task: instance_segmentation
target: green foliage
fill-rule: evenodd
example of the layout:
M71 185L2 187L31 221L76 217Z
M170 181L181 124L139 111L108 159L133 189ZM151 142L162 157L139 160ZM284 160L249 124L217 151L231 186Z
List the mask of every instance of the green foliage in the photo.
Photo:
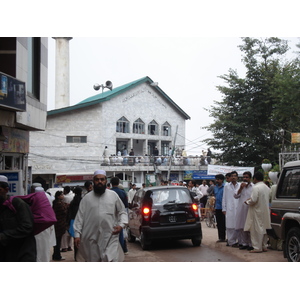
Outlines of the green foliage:
M284 55L289 49L287 41L276 38L255 39L246 37L242 38L243 44L239 47L243 54L243 61L247 70L245 78L240 78L235 70L230 69L228 74L220 76L226 84L216 87L222 95L222 101L216 102L208 109L210 116L214 118L214 123L205 128L213 133L213 138L204 140L210 147L223 151L217 158L222 162L231 165L246 165L259 166L264 157L269 157L271 161L278 161L278 155L281 150L283 140L290 139L289 132L300 132L300 63L297 59L291 62L284 62ZM285 136L280 133L283 127Z

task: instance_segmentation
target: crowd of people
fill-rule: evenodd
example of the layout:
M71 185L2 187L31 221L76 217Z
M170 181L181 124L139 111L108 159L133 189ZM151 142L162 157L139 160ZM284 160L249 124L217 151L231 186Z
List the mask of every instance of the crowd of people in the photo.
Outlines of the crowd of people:
M12 212L8 207L2 204L8 199L8 179L4 176L0 176L0 261L28 261L49 262L51 252L53 261L60 261L64 259L61 253L74 250L74 261L124 261L124 256L128 253L125 228L128 222L128 209L137 190L136 184L131 184L130 191L126 193L118 177L111 178L109 183L104 170L98 170L94 172L93 181L87 181L83 189L78 186L72 191L68 185L55 193L54 197L45 192L40 184L33 184L30 191L34 193L41 192L46 194L56 216L57 222L37 235L33 235L33 217L27 203L15 196L13 202L16 212ZM267 229L271 229L269 207L271 190L264 182L263 174L258 172L253 175L249 172L244 172L242 182L238 182L238 173L234 171L225 175L219 174L215 176L215 181L210 180L209 185L205 179L200 186L193 179L187 183L180 180L179 185L184 186L189 189L192 197L201 207L206 207L209 196L215 196L215 212L217 224L218 242L226 242L227 246L234 247L254 253L267 251L267 244L268 240ZM170 185L169 181L162 181L160 185Z
M268 238L267 230L271 229L269 204L271 199L272 192L268 185L264 181L264 176L261 172L257 172L252 176L251 172L244 172L242 182L238 182L238 173L234 171L225 175L219 174L215 176L216 183L211 194L216 198L215 207L215 211L218 233L218 238L217 242L226 242L228 246L243 250L247 250L251 253L257 253L266 252L268 247ZM223 182L226 177L226 183Z

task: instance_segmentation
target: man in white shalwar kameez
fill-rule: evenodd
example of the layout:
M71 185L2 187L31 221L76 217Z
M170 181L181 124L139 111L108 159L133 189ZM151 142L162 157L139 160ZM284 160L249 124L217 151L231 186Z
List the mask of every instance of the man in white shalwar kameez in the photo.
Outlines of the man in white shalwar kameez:
M251 181L252 173L247 171L243 173L243 181L240 185L240 187L237 193L234 197L238 200L238 204L236 216L236 220L235 229L237 230L238 234L238 241L241 250L245 249L252 250L250 235L250 231L244 231L244 228L247 216L248 210L248 205L244 202L249 199L252 193L253 186L254 186Z
M106 188L107 180L105 171L99 170L94 173L93 181L94 185L93 190L85 196L81 201L74 223L75 239L74 238L75 245L78 249L78 258L82 257L84 261L91 262L100 262L124 261L124 254L121 246L119 242L119 234L128 222L128 216L124 204L116 193Z
M270 190L268 186L263 182L264 177L262 173L258 172L253 175L253 179L254 185L251 197L244 202L249 205L247 217L244 229L246 231L250 231L252 246L254 249L249 252L254 253L258 253L263 251L267 251L267 246L268 236L266 230L271 229L270 218L269 204Z
M37 251L37 262L50 262L51 251L52 247L56 245L56 238L55 234L54 225L53 225L48 228L39 233L39 234L35 235ZM52 207L53 198L47 193L46 193L42 187L36 187L34 192L40 192L45 193L45 194L48 199L51 206Z
M230 178L231 182L225 185L224 188L222 203L222 212L225 214L226 218L226 233L228 241L229 242L227 242L229 246L238 247L237 238L237 231L235 230L236 216L237 209L238 205L238 201L234 196L237 192L239 189L240 185L237 181L238 177L238 173L235 171L233 171Z

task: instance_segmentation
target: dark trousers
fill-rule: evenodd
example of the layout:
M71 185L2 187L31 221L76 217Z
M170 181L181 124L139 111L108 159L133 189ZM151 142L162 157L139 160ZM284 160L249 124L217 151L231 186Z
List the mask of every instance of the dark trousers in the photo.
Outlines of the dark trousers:
M218 233L218 238L224 240L225 240L226 235L226 231L225 216L222 211L222 209L217 209L215 210L216 216L217 225Z
M54 248L52 259L55 260L59 260L61 259L61 255L60 251L62 236L56 236L56 245L52 248Z

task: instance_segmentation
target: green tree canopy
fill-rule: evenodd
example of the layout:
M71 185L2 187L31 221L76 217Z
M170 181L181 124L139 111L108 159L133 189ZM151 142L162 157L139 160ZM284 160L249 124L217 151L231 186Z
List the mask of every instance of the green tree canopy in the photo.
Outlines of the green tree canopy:
M246 69L246 78L240 78L235 70L230 69L228 74L220 76L224 81L226 85L216 86L222 95L222 101L216 102L208 109L210 116L214 118L214 122L205 128L212 132L213 137L204 141L212 148L221 150L219 157L222 163L226 163L230 165L259 166L263 158L267 158L274 162L278 162L278 155L281 150L283 138L282 129L285 135L284 140L290 140L290 132L300 131L300 98L300 64L298 58L290 62L285 60L284 54L289 50L288 41L273 37L269 38L259 39L246 37L242 39L243 44L239 47L243 54L243 59Z

